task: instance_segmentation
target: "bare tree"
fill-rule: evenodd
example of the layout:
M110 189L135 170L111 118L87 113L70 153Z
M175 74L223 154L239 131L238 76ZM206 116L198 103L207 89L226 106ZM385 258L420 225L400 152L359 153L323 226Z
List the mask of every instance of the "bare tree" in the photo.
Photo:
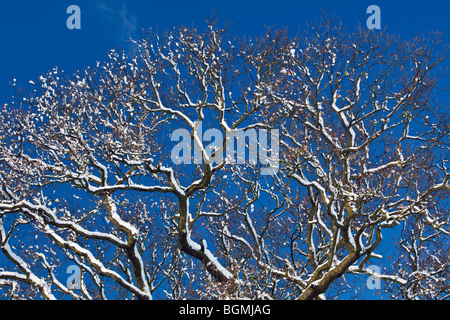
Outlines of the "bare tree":
M0 118L0 244L3 254L0 272L0 294L12 299L25 298L123 299L180 298L321 299L334 297L328 288L351 275L375 276L385 281L394 298L448 298L448 276L449 110L435 101L439 68L445 56L436 33L407 42L387 34L361 30L347 34L340 25L325 21L311 28L309 33L293 37L285 30L269 30L262 38L232 39L229 32L210 23L204 32L183 27L163 34L148 33L142 40L133 41L134 51L130 57L119 51L110 51L109 60L69 77L56 68L32 83L32 93L18 89L14 104L4 106ZM377 251L382 247L397 244L397 264L389 264ZM77 267L75 287L67 281L66 265ZM386 227L394 231L393 241L381 239ZM385 271L375 274L370 264L377 264Z
M382 258L375 252L382 242L382 229L403 225L414 234L419 234L428 226L433 230L431 237L448 236L448 209L444 206L448 192L448 108L437 105L433 98L436 80L432 71L443 60L436 48L440 35L432 34L427 38L405 42L383 33L375 35L367 31L360 31L349 36L342 34L341 26L331 26L325 23L298 48L292 49L293 56L283 72L285 86L271 94L274 103L279 104L284 112L280 117L283 129L284 165L287 177L295 182L295 188L302 189L298 201L304 201L304 213L308 223L303 236L294 247L303 248L297 255L301 266L309 265L307 285L301 292L299 299L313 298L326 291L333 281L348 272L373 274L366 266L374 258ZM407 285L410 280L397 274L378 274L379 278ZM420 219L421 225L408 226L410 219ZM448 284L448 280L439 278Z

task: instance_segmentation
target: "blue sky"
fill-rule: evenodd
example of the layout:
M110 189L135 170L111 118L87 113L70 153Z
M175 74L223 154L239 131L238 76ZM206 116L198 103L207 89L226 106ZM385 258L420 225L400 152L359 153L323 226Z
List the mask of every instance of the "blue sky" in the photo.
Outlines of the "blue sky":
M369 5L376 4L381 8L381 24L391 32L406 38L431 30L439 30L443 33L445 42L450 44L450 26L449 21L450 1L444 0L419 1L351 0L343 1L321 0L316 1L270 0L187 1L173 0L156 1L130 0L43 0L39 1L23 0L2 1L0 9L0 103L8 102L13 91L7 86L14 77L19 84L25 85L46 71L56 66L70 73L104 59L108 50L126 45L126 40L131 36L138 36L141 30L149 27L162 29L182 25L194 25L204 27L206 18L214 12L222 22L229 21L233 23L232 33L244 35L263 34L265 26L288 27L292 32L305 27L305 22L311 22L322 15L321 10L331 16L338 14L349 29L359 25L365 26L368 16L366 10ZM81 10L81 30L69 30L66 26L66 21L69 16L66 12L68 5L77 4Z
M0 104L9 102L12 91L8 84L15 78L18 84L27 86L29 80L35 80L42 74L56 66L70 73L94 64L96 61L105 59L108 50L127 45L127 38L139 36L142 29L153 28L163 29L181 25L204 27L206 19L213 13L222 22L228 21L232 23L232 33L239 35L258 35L264 32L266 26L288 27L293 32L305 28L305 24L321 17L323 11L330 16L338 15L349 30L359 25L364 26L369 15L365 12L369 5L375 4L381 8L381 28L387 27L388 31L407 39L419 33L435 30L443 32L443 41L450 45L450 0L417 1L353 0L342 1L330 0L305 1L283 0L236 0L220 1L140 0L43 0L39 1L23 0L14 1L2 1L0 5ZM69 16L65 11L69 5L78 5L81 10L81 30L69 30L66 26L66 21ZM450 82L447 77L446 84L450 86ZM450 69L450 61L445 63ZM450 99L445 97L447 104Z

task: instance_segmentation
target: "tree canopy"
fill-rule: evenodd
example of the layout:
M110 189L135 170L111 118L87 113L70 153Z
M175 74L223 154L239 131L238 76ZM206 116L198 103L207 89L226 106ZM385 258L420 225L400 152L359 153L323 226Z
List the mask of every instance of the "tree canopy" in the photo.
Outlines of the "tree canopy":
M268 29L265 35L255 38L233 37L230 31L210 22L205 30L183 27L158 34L150 30L127 51L111 50L108 60L69 76L56 68L32 82L30 91L14 84L18 90L11 104L3 106L0 116L0 295L10 298L81 299L330 299L357 292L369 276L384 281L381 289L395 299L446 299L449 294L449 106L438 102L440 67L447 54L436 32L407 41L384 32L359 29L348 33L340 23L324 21L294 35L285 30ZM75 282L67 281L67 266L75 267Z

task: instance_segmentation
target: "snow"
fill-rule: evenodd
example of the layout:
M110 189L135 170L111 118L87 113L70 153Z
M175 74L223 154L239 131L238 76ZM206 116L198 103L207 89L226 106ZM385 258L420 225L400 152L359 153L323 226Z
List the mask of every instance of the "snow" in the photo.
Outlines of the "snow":
M8 242L2 222L0 217L0 241L2 249L11 261L13 261L21 270L25 275L15 272L6 272L0 271L0 276L7 276L13 278L18 278L24 280L26 279L42 290L45 297L51 300L57 300L52 293L50 288L46 282L42 279L38 278L31 270L28 264L20 257L14 253L11 247Z
M184 196L185 194L184 190L182 189L178 182L175 178L173 169L169 167L161 166L161 170L164 171L169 172L171 185L175 188L176 193Z
M115 203L111 196L107 196L107 205L108 203L110 209L109 212L109 216L113 221L114 223L119 225L121 229L127 230L127 233L131 236L135 238L138 234L138 231L134 226L127 222L121 219L117 212L117 208Z
M360 76L357 80L356 87L356 94L355 92L356 97L359 97L360 95L360 90L361 78Z
M112 55L111 63L102 64L101 71L111 79L100 79L101 90L87 90L95 81L77 76L64 83L69 94L59 99L58 78L40 78L44 93L35 100L35 109L21 130L32 134L33 157L49 154L45 161L27 156L26 143L20 155L18 146L0 146L2 160L13 169L43 184L48 182L82 190L67 194L67 203L42 196L32 199L26 187L14 189L21 181L17 175L4 171L6 185L10 183L14 191L0 191L9 200L0 202L0 213L5 217L23 214L32 218L41 233L31 236L39 246L26 243L21 250L46 250L49 242L63 248L69 256L86 265L85 270L100 287L101 278L107 277L119 287L149 298L155 284L152 279L171 278L170 252L157 247L146 238L148 229L139 222L159 219L171 229L155 231L159 237L167 230L176 242L180 228L185 228L187 245L228 279L234 278L217 258L233 265L242 259L233 260L234 251L242 249L251 262L274 277L305 287L311 268L306 271L285 256L277 257L270 250L270 242L264 239L265 221L259 219L283 196L283 206L297 206L288 197L308 192L312 195L302 210L315 209L306 221L299 221L289 214L289 227L299 228L299 236L295 254L328 268L335 268L340 259L348 253L341 241L349 241L355 250L360 246L362 253L370 251L376 228L392 225L394 220L415 214L439 232L446 227L438 214L427 211L427 194L449 188L447 180L409 199L401 199L407 206L402 208L388 199L384 204L385 189L375 190L371 182L383 178L385 173L394 176L408 159L400 147L392 149L393 158L369 154L368 145L355 146L357 142L377 137L384 130L395 125L396 113L401 107L387 108L387 101L397 100L397 105L404 103L412 95L399 93L386 97L377 96L377 83L363 91L369 73L347 60L343 77L331 66L341 61L329 37L324 48L308 47L308 53L323 54L324 59L315 60L325 69L322 76L317 65L296 61L295 57L301 50L288 47L284 62L295 63L280 70L286 80L301 83L292 89L293 98L276 91L281 87L263 82L265 78L250 68L245 76L260 82L252 85L243 78L242 88L221 84L221 73L211 67L223 58L217 54L205 59L205 48L198 43L187 49L183 47L189 40L183 34L175 36L166 47L140 43L134 63L121 64L119 55ZM273 102L280 103L284 115L292 113L292 124L300 124L295 129L288 124L280 129L287 150L298 143L301 156L286 160L279 175L265 185L255 185L268 195L253 203L252 192L244 195L239 191L254 182L242 173L241 167L225 166L218 171L199 165L193 170L171 166L164 152L152 155L153 140L146 146L148 136L134 137L136 124L143 124L140 129L157 132L152 138L164 133L157 128L179 124L194 132L196 148L206 155L199 126L203 118L217 125L229 136L239 126L261 126L266 124L252 108L258 103ZM20 279L27 278L50 297L52 288L31 272L28 257L18 257L19 241L4 241L3 248L21 271L0 274ZM199 59L202 76L184 75L190 68L177 59L185 49ZM133 243L138 243L126 253L136 259L121 257L110 265L99 252L104 248L101 242L121 253ZM135 211L122 214L118 199L130 194L146 198L136 204L136 216L130 217ZM201 239L201 233L217 226L228 257L209 240ZM82 117L87 125L71 125L70 116L58 114L61 107L69 109L73 101L81 104L74 115ZM272 212L267 223L267 231L284 225L286 215L282 207ZM359 200L376 201L381 206L373 212L359 214ZM158 249L165 259L158 275L152 274L153 254L159 254ZM195 281L198 273L185 267L179 274ZM214 189L216 183L220 183L221 175L232 192ZM210 178L213 183L193 194L187 193ZM231 65L229 70L239 81L243 68ZM312 233L310 248L305 249L304 234L310 228ZM366 224L379 223L367 232L360 232L359 221ZM174 213L181 201L187 201L187 213ZM170 85L174 96L167 97L165 77L174 81ZM258 97L255 102L232 96L241 90L244 96ZM133 282L136 276L146 280L140 291ZM410 135L406 126L402 138L419 140L420 136ZM303 153L301 137L305 136L311 144ZM400 175L388 189L402 188ZM72 204L81 205L81 209L72 212L64 207ZM117 91L119 104L111 98L110 86ZM85 203L87 193L98 213ZM152 211L139 207L146 200ZM125 150L127 146L137 147L136 153ZM349 86L353 93L342 98ZM345 78L343 88L334 85ZM185 90L196 87L191 97ZM331 248L329 239L336 239L335 247ZM382 258L371 251L370 258ZM240 198L239 209L232 208ZM229 221L235 229L230 231L227 225ZM296 110L305 111L302 119ZM194 204L189 212L189 197ZM289 241L281 239L281 243L290 246ZM185 218L186 226L177 225ZM202 102L202 92L209 94ZM372 122L372 109L377 120ZM52 192L52 184L44 192ZM316 88L321 92L313 98ZM327 151L336 149L330 157ZM235 122L242 115L243 122ZM360 58L369 58L365 52ZM40 170L47 174L39 177ZM204 191L205 201L200 200ZM158 68L160 61L164 71ZM2 240L6 237L3 229Z
M290 48L290 53L292 57L295 57L296 50L293 48L291 50Z

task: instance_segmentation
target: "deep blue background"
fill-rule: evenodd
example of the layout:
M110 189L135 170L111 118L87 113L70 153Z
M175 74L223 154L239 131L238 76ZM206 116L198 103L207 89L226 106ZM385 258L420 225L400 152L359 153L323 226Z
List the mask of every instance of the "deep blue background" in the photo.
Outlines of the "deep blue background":
M110 49L128 45L126 41L130 36L139 36L142 29L150 27L162 29L180 25L205 27L205 21L212 13L223 22L228 21L233 24L232 32L239 35L253 35L263 33L266 26L288 27L292 32L305 27L305 23L321 17L323 11L330 16L338 15L349 29L358 25L365 26L368 16L366 10L369 5L376 4L381 8L381 18L382 28L387 27L389 31L406 38L431 30L442 31L445 43L450 43L450 0L416 1L353 0L343 1L329 0L307 1L280 0L274 1L263 0L193 1L169 0L148 1L138 0L46 0L42 1L16 0L14 1L2 1L0 5L0 103L8 102L12 92L8 85L15 77L18 83L24 85L55 66L69 73L85 67L105 58L106 52ZM69 16L66 12L67 7L72 4L78 5L81 9L81 30L68 30L65 22Z
M220 23L231 22L232 26L231 33L238 35L261 35L267 26L287 27L293 32L306 27L306 23L322 18L323 12L329 16L338 16L349 30L359 25L364 27L369 16L366 12L368 5L375 4L381 8L381 25L391 33L398 34L403 38L408 39L419 33L436 30L443 32L443 41L450 45L450 0L416 1L375 1L359 0L337 1L329 0L307 1L279 0L275 1L259 0L232 0L217 2L207 1L153 0L149 1L139 0L57 0L34 1L28 0L17 0L0 2L0 104L10 102L13 91L8 85L14 77L19 85L27 86L29 80L35 80L42 74L56 66L68 73L93 65L99 60L104 60L109 49L128 46L127 39L139 36L142 29L153 28L163 29L181 25L205 27L205 20L214 13ZM81 30L68 30L65 22L69 16L66 12L67 7L74 4L81 8ZM447 105L450 101L448 92L439 94ZM444 79L444 85L450 86L449 76ZM361 293L365 297L373 296L373 292ZM450 62L446 60L446 66L450 68Z

